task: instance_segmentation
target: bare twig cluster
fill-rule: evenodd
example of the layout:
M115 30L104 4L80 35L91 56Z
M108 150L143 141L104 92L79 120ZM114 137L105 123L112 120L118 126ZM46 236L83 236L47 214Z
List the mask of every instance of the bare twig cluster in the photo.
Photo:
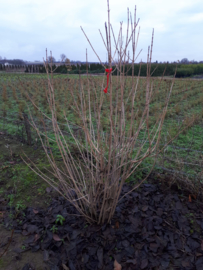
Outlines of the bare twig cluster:
M42 116L51 120L56 142L60 151L64 166L63 168L57 167L54 156L48 154L47 148L51 139L47 135L45 127L46 143L43 143L40 133L31 116L32 121L32 125L38 133L48 159L54 172L53 175L58 179L58 183L41 172L37 169L36 173L46 181L75 206L79 213L83 215L89 223L95 222L101 224L107 221L109 223L115 211L116 205L124 197L119 198L124 182L138 167L147 157L156 157L150 172L153 170L157 156L173 139L177 137L180 131L170 139L162 149L159 148L162 128L174 82L175 76L167 93L164 107L161 112L156 114L156 122L150 130L149 122L150 118L149 113L152 98L153 80L151 80L151 64L154 32L153 30L151 45L148 49L147 64L147 77L145 89L145 102L143 111L140 113L135 106L135 99L138 88L140 76L134 76L134 63L140 53L136 56L136 52L139 34L139 29L137 36L136 33L138 22L136 19L136 8L134 15L134 22L128 10L128 17L127 32L125 44L122 36L123 28L121 23L119 34L116 41L110 19L109 1L107 0L108 12L108 23L105 24L106 42L101 34L106 49L108 54L108 67L103 65L109 74L114 64L118 72L116 92L113 96L112 77L110 73L108 92L104 93L104 86L105 75L99 91L92 84L91 77L87 74L87 79L85 88L80 76L77 92L73 87L70 92L73 101L72 110L80 119L79 123L82 129L82 136L77 139L70 127L68 116L64 109L64 114L69 130L78 150L78 155L76 156L72 153L57 122L57 118L54 85L53 80L53 71L49 72L47 57L44 62L47 73L48 88L46 94L52 117L50 118L41 112ZM132 68L131 86L128 97L124 99L124 94L127 77L125 75L126 65L128 69ZM108 123L102 122L102 105L108 105ZM144 140L135 151L134 146L138 140L138 136L142 131ZM150 173L140 182L131 191L137 188L146 180ZM112 35L116 51L112 54ZM88 38L87 39L100 62L102 62L90 42ZM132 49L132 56L130 56L128 49L131 43ZM105 135L104 129L108 130L109 136ZM126 121L126 114L127 112L129 121ZM56 185L60 186L60 189L56 189ZM146 139L149 143L146 148ZM92 108L92 102L94 102L93 111ZM31 99L34 106L38 108ZM139 112L140 117L137 117Z

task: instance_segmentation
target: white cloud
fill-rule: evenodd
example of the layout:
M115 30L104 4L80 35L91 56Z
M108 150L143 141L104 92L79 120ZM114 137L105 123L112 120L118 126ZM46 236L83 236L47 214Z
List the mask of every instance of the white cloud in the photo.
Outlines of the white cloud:
M196 23L201 22L199 23L203 22L203 12L199 13L193 15L189 17L188 21L191 22L196 22L194 23L198 22Z

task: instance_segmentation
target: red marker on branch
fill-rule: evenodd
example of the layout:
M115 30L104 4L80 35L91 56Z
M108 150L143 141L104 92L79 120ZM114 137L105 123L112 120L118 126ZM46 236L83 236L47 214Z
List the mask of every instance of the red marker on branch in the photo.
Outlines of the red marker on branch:
M107 73L107 87L103 90L106 94L107 92L109 80L109 76L112 70L112 68L108 69L105 69L105 70Z

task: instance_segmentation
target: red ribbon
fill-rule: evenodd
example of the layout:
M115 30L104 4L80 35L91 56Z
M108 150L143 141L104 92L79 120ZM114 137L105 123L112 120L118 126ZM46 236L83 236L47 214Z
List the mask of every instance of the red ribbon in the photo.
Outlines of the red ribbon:
M109 76L112 70L112 68L108 69L106 69L104 70L108 73L107 76L107 87L103 90L106 94L107 92L109 80Z

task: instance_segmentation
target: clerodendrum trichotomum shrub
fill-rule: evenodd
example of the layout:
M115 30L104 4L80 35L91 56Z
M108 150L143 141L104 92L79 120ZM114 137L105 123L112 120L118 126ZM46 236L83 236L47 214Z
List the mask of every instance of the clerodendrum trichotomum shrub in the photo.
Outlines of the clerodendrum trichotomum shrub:
M152 37L151 47L148 47L147 64L147 73L143 87L145 102L138 109L136 101L140 76L140 72L134 77L134 64L137 57L136 52L140 28L136 36L137 25L135 12L133 23L131 15L131 34L129 24L129 10L128 14L128 25L125 44L122 35L122 23L116 40L110 19L109 1L107 0L108 10L108 23L105 23L106 41L100 33L108 54L108 66L104 65L92 46L83 29L82 30L93 50L106 72L101 79L97 79L87 73L84 79L79 74L79 80L68 90L72 101L71 108L79 127L77 134L72 127L70 117L64 108L63 114L76 151L72 151L71 145L60 128L57 119L53 70L49 72L48 67L47 54L44 62L47 73L48 90L46 94L51 113L51 118L42 113L42 123L44 117L51 120L56 143L60 152L64 167L58 167L52 153L48 154L47 145L49 148L51 140L46 131L42 133L36 125L32 117L32 125L38 133L57 182L41 172L40 176L76 207L80 214L84 216L89 223L96 222L100 224L111 221L117 204L123 197L119 198L124 182L138 167L147 157L153 157L154 161L150 173L154 166L157 156L171 140L178 136L179 132L160 150L159 145L161 132L170 96L173 87L175 76L167 93L163 108L156 115L155 123L151 125L149 112L150 104L153 93L153 82L151 78L151 62L154 31ZM126 67L133 70L130 78L125 75ZM149 174L131 190L138 188L147 178ZM126 53L130 45L133 53ZM127 81L130 82L130 87L126 88ZM115 52L113 52L112 39L114 43ZM41 139L44 134L45 142ZM117 76L111 75L117 72Z

